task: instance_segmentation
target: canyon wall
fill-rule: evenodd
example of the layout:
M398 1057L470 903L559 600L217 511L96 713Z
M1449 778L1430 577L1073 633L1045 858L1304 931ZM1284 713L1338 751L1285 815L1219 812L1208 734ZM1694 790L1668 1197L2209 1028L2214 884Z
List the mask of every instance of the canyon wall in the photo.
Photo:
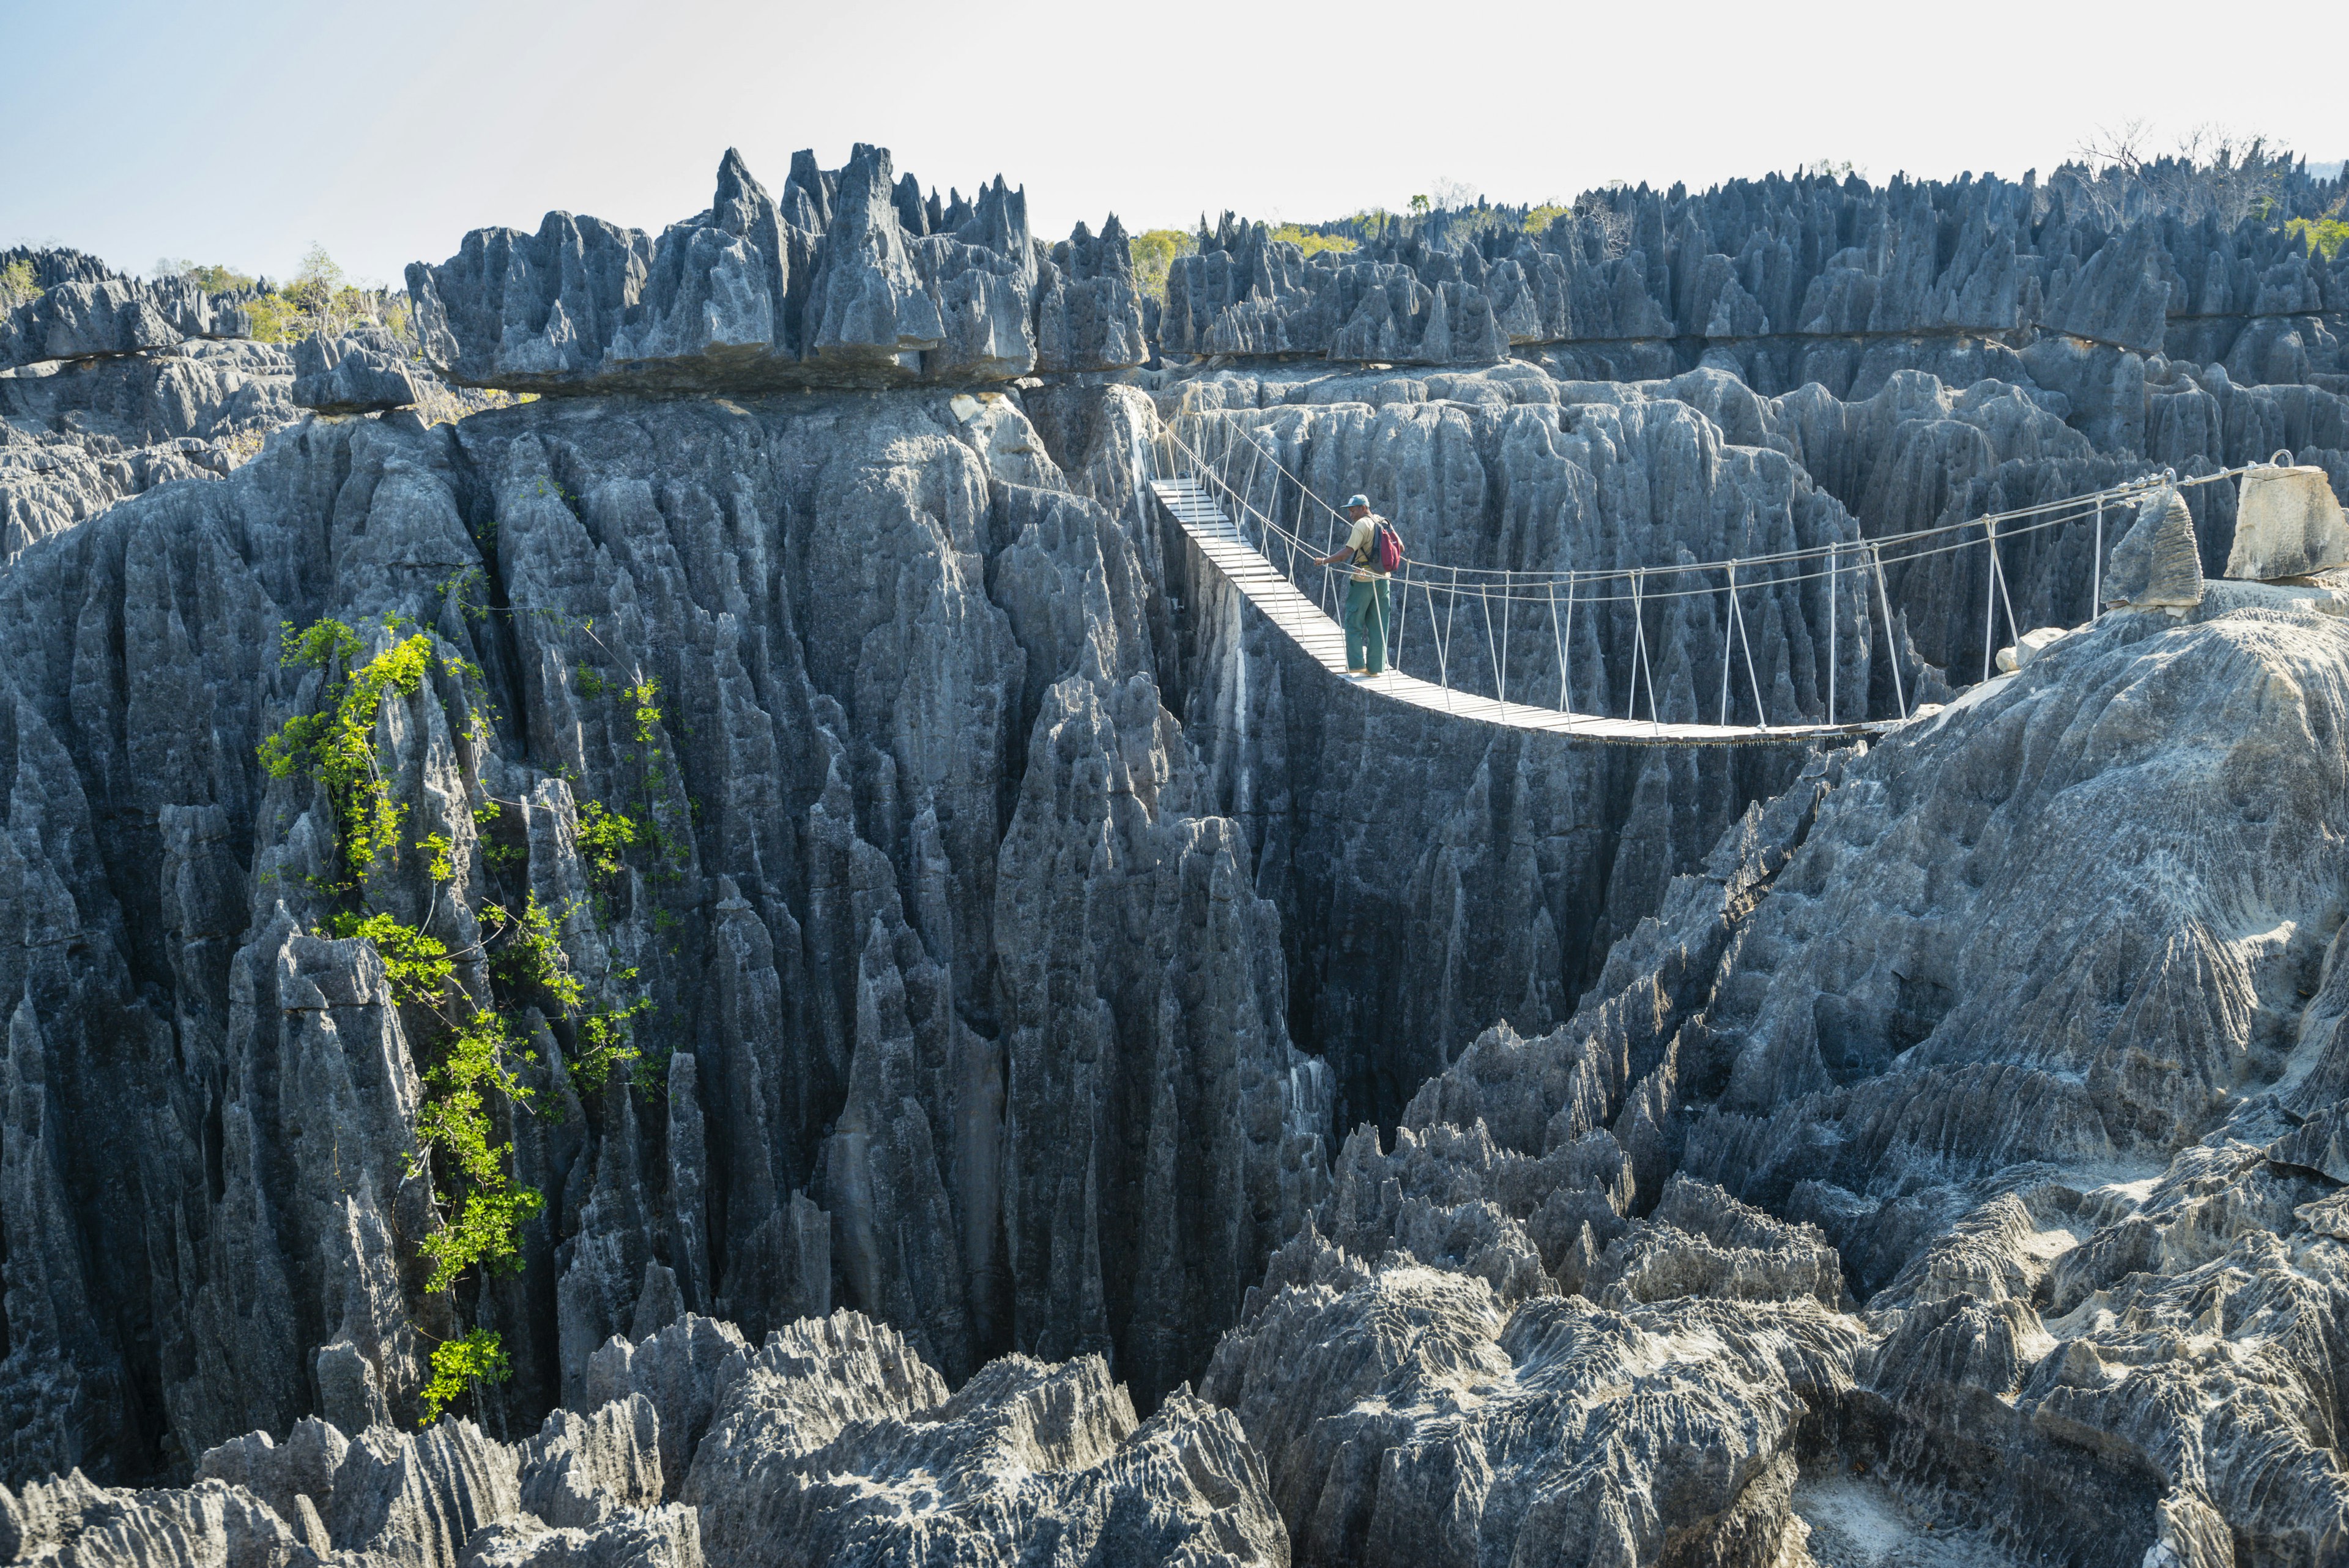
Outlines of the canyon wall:
M1733 722L1839 716L1947 703L1871 745L1623 746L1413 711L1330 677L1209 566L1142 488L1134 451L1190 413L1328 497L1367 490L1423 561L1532 572L1652 565L1864 541L2140 477L2293 456L2349 483L2336 267L2269 227L2083 212L2077 184L1789 182L1608 196L1608 212L1501 242L1445 219L1332 261L1234 224L1145 302L1115 219L1047 248L1002 181L941 201L866 146L833 171L803 154L773 195L729 153L709 209L656 235L561 213L409 272L419 348L363 335L282 354L53 252L49 315L11 321L9 343L73 352L0 377L1 452L27 450L0 576L0 1549L33 1562L698 1562L1019 1560L1056 1541L1078 1562L1835 1561L1837 1506L1959 1526L1980 1560L2317 1563L2342 1550L2337 947L2344 594L2330 580L2216 589L2194 610L2116 613L1984 687L1980 550L1896 570L1871 634L1857 580L1757 587L1745 603L1762 705L1733 681ZM463 1043L449 999L512 1032L475 1104L520 1213L511 1258L435 1278L466 1214L446 1127ZM1619 608L1511 629L1508 695L1625 712L1628 623ZM1717 615L1683 604L1650 625L1663 718L1713 719L1730 643ZM2077 526L2009 543L2003 566L2024 627L2085 618L2095 535ZM257 457L117 476L100 446L254 435ZM292 754L365 680L365 788ZM2188 492L2207 573L2234 541L2232 483ZM486 1332L506 1366L434 1396L437 1348ZM1474 631L1447 644L1445 679L1483 691L1500 665ZM428 423L441 384L540 396ZM1310 504L1264 464L1250 499L1286 520ZM1431 629L1405 614L1401 664L1433 676Z

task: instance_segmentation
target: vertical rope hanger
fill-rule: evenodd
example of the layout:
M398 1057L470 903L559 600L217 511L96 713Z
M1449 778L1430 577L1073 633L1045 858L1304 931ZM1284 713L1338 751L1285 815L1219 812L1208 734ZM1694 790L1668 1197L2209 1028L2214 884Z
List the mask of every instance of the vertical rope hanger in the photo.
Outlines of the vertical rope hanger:
M1572 638L1575 579L1570 571L1567 580L1568 593L1567 608L1559 671L1561 696L1560 707L1562 711L1571 711L1571 699L1568 671Z
M1899 653L1894 640L1893 621L1881 559L1881 547L1871 546L1870 550L1879 602L1885 625L1888 651L1888 664L1896 691L1896 701L1903 721L1908 718L1908 707L1901 687Z
M1829 650L1827 698L1826 707L1826 721L1831 727L1835 722L1835 714L1837 672L1837 566L1839 545L1838 542L1830 545L1828 559L1827 595L1829 613Z
M2021 632L2003 575L2002 566L1997 547L1995 531L1993 526L1990 555L1991 564L2000 599L2005 610L2010 628L2010 634L2017 647L2019 669Z
M1407 617L1411 559L1406 556L1402 566L1400 591L1395 625L1395 634L1391 668L1397 673L1401 673L1401 657L1403 635Z
M1493 627L1489 606L1490 597L1487 591L1481 589L1476 594L1487 635L1488 648L1488 659L1496 674L1500 668L1500 658L1495 642Z
M2092 586L2090 613L2091 622L2101 616L2101 564L2103 553L2102 544L2104 530L2104 496L2100 493L2095 500L2095 539L2092 556Z
M1506 703L1506 673L1509 648L1510 609L1513 595L1513 572L1504 571L1502 633L1499 661L1496 675L1496 698Z
M1733 630L1730 614L1725 611L1721 625L1722 658L1718 723L1724 728L1728 724L1732 645ZM1733 570L1729 577L1733 590ZM1733 607L1733 591L1731 597Z
M1729 568L1729 598L1756 705L1757 723L1764 728L1768 728L1765 709L1754 661L1750 638L1744 622L1735 579L1736 563L1731 562Z
M1570 711L1567 687L1565 642L1560 633L1554 582L1547 586L1547 602L1557 651L1559 683L1558 711L1563 712ZM1569 606L1571 601L1571 587L1569 578Z
M1983 519L1984 538L1987 543L1990 558L1985 573L1985 614L1984 629L1985 644L1982 661L1982 680L1987 680L1990 677L1996 641L1994 634L1995 597L1998 586L1995 579L1996 559L1995 524L1990 518Z
M1632 576L1632 600L1635 627L1635 662L1650 707L1650 722L1651 725L1659 722L1650 669L1651 662L1644 645L1643 602L1645 568L1634 568ZM1627 710L1630 709L1631 696L1627 692Z
M1451 568L1452 579L1447 591L1447 605L1442 642L1446 654L1444 687L1448 691L1448 649L1452 639L1453 621L1459 596L1458 589L1458 570L1456 566Z

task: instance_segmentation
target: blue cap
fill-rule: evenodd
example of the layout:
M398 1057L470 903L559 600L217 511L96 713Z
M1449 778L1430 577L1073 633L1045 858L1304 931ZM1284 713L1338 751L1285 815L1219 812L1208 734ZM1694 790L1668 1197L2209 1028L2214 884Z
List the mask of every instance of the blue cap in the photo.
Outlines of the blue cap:
M1344 504L1344 509L1350 510L1356 507L1368 508L1370 504L1366 495L1358 493L1350 497Z

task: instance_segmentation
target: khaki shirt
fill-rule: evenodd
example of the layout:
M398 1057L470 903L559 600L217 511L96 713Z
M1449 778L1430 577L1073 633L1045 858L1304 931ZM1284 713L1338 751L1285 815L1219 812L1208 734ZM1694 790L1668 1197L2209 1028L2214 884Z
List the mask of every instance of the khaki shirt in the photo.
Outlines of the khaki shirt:
M1368 564L1378 526L1386 520L1379 514L1373 513L1351 525L1346 547L1354 559L1349 580L1371 581L1385 577L1388 574L1372 570Z

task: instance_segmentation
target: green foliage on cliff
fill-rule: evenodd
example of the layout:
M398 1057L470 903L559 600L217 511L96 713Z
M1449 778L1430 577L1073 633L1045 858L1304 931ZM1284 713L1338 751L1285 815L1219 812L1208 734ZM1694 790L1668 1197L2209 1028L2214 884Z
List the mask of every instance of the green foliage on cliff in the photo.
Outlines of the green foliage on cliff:
M502 1347L501 1336L489 1330L477 1328L460 1337L443 1342L435 1348L429 1359L434 1376L420 1393L427 1413L424 1424L429 1424L472 1386L480 1382L502 1383L511 1374L510 1358Z
M1325 251L1346 253L1357 249L1357 242L1350 238L1324 234L1293 223L1283 223L1273 229L1269 236L1276 241L1298 244L1308 258Z
M46 292L38 284L30 260L20 260L0 268L0 315L4 315L38 297Z
M208 293L218 294L253 288L258 281L254 276L222 264L201 264L186 258L165 257L157 262L153 274L158 277L176 277L183 279Z
M283 345L314 334L334 337L361 327L379 327L406 340L408 334L408 310L404 298L387 290L353 283L324 246L313 244L293 280L244 302L255 340ZM184 270L180 275L202 282L197 272L213 270L222 276L225 286L251 286L254 280L223 269Z
M631 1039L634 1023L652 1010L633 969L615 968L592 985L573 969L563 931L578 905L550 909L530 891L518 910L490 901L471 911L479 939L459 950L430 930L436 909L467 910L460 888L471 857L443 831L416 840L432 891L423 925L409 925L388 909L337 910L328 922L336 938L367 941L380 958L425 1085L414 1127L413 1173L431 1171L442 1227L418 1241L418 1252L433 1264L425 1289L451 1293L469 1278L520 1269L523 1225L544 1210L543 1193L515 1179L511 1120L533 1106L543 1090L525 1079L541 1059L529 1046L529 1007L573 1031L572 1085L590 1095L641 1056ZM281 660L287 667L321 672L309 711L292 715L257 748L272 778L308 777L323 786L336 824L343 877L324 890L360 898L398 863L406 811L379 764L375 739L387 702L417 695L438 667L477 696L481 674L465 659L437 652L431 634L413 631L371 657L357 631L332 618L282 632ZM433 1351L433 1376L420 1396L427 1423L473 1386L509 1376L508 1361L496 1332L479 1326ZM600 877L616 877L644 835L636 819L592 800L582 803L576 843L583 858ZM609 687L647 747L660 717L656 683L642 678ZM484 798L469 814L477 830L495 824L506 804ZM484 846L483 860L493 867L513 862Z
M1164 301L1171 263L1176 256L1192 254L1195 249L1195 237L1178 229L1154 229L1133 235L1129 243L1133 262L1136 286L1140 293Z
M2324 217L2316 219L2298 218L2289 220L2285 225L2286 231L2302 235L2310 246L2330 261L2337 254L2345 240L2349 240L2349 222L2337 217Z

